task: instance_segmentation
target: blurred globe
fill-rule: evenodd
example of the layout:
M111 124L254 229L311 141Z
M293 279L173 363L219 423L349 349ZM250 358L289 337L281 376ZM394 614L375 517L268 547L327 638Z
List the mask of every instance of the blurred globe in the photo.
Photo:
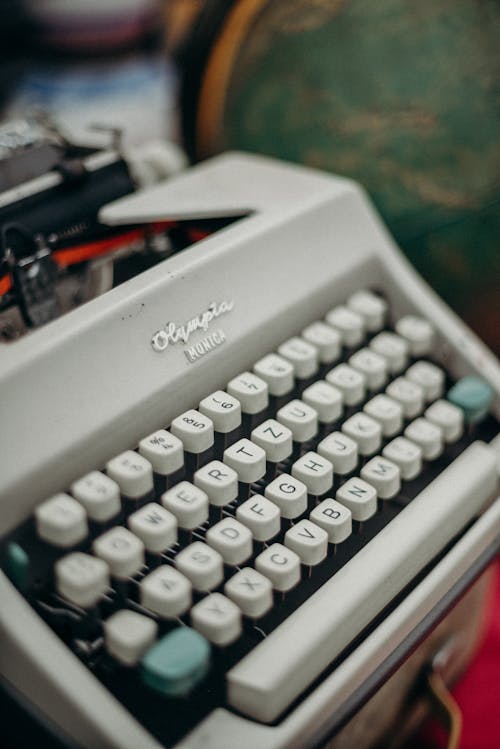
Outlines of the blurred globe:
M500 352L500 258L500 4L494 0L419 0L418 4L395 0L295 0L261 3L242 0L234 2L205 63L191 135L197 157L203 157L232 147L264 153L353 177L366 187L393 234L416 267L446 301L495 349Z

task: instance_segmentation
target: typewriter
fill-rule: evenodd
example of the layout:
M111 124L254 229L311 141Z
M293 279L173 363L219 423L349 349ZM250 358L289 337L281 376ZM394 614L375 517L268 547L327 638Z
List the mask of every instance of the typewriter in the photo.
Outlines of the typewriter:
M207 223L213 227L147 270L0 349L2 447L0 454L0 671L5 682L76 747L218 749L323 746L369 698L479 576L500 548L499 452L500 370L496 359L423 282L398 250L360 186L350 180L252 155L229 153L196 166L172 179L104 206L99 219L108 226Z

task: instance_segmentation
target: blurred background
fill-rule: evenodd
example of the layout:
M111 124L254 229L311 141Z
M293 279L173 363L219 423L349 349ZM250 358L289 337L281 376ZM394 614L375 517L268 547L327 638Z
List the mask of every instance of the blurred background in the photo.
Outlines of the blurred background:
M25 0L2 0L0 95L3 119L29 115L35 112L49 113L61 126L77 136L95 125L123 129L126 143L140 143L158 137L178 139L176 106L177 96L177 74L164 49L162 6L153 0Z
M394 235L414 265L442 296L498 354L500 350L500 263L497 245L500 232L500 8L497 0L421 0L417 4L394 0L289 0L285 3L264 0L11 0L2 0L0 34L0 110L3 121L41 110L75 136L97 126L122 130L125 146L163 137L182 144L193 161L232 147L261 152L354 177L366 187Z

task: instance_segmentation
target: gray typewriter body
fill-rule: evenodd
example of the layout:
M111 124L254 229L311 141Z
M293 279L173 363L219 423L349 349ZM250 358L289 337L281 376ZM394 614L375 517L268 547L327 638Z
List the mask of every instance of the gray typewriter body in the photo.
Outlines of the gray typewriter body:
M473 374L484 379L494 391L490 422L500 419L500 368L494 356L433 293L402 256L360 187L351 181L249 155L231 153L199 165L165 183L104 207L101 219L110 224L227 216L242 217L222 230L0 352L2 446L0 457L0 537L7 537L30 518L36 506L123 451L133 449L144 436L169 425L177 417L258 361L360 289L375 288L388 302L390 324L409 313L430 320L434 328L433 358L454 380ZM214 707L174 744L185 749L315 746L331 736L458 597L499 549L500 501L497 473L498 443L492 426L487 434L493 445L474 440L376 535L225 675L227 702ZM163 743L107 689L52 630L0 570L0 672L8 681L78 745L92 747L159 747ZM188 342L165 336L170 321L178 327L200 317L214 303L219 312L213 320L190 331ZM354 648L347 647L362 633Z

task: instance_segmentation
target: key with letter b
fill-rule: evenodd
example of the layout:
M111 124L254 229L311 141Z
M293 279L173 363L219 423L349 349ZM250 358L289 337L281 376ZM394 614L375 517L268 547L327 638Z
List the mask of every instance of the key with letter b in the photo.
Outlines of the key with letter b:
M336 544L343 542L352 532L352 518L351 511L345 506L332 498L327 498L314 508L310 514L310 520L317 525L324 529L328 535L329 543Z

